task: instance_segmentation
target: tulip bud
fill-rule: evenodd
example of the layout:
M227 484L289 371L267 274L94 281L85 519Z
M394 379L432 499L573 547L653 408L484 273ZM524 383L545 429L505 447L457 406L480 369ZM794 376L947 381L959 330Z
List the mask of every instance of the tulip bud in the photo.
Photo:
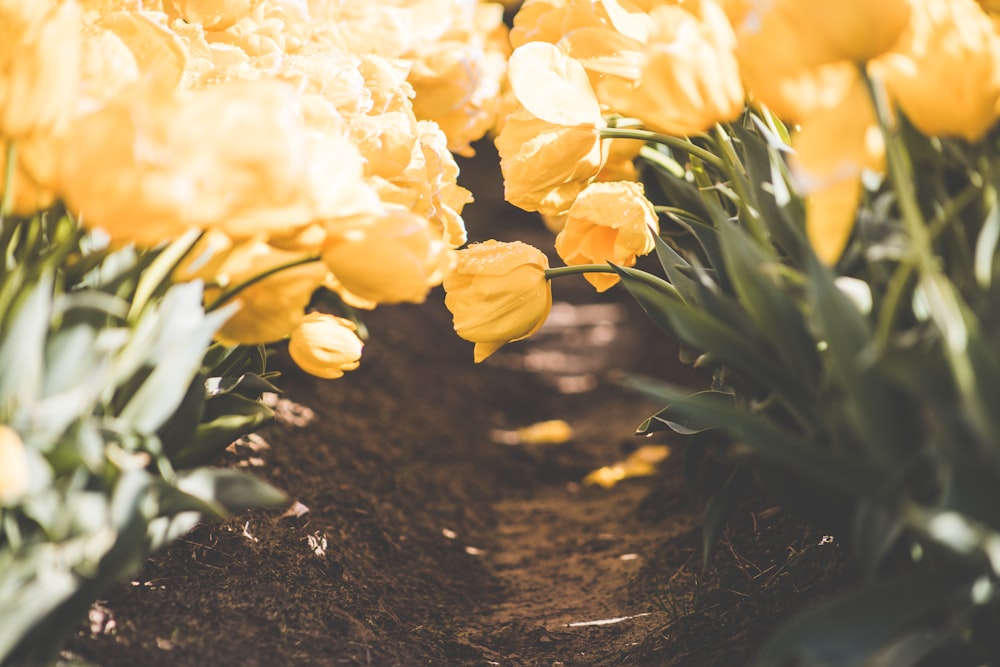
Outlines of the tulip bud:
M313 312L306 315L301 322L292 332L288 347L290 355L297 365L305 371L315 376L328 379L340 378L346 372L358 368L363 348L363 344L356 334L357 327L352 321L320 312Z
M655 210L644 194L643 186L630 180L606 183L593 183L579 195L567 214L564 227L555 240L556 251L568 265L603 264L608 262L627 267L634 266L638 256L647 254L655 248L653 236L659 229ZM616 274L600 273L589 273L584 276L597 290L603 292L621 280Z
M19 435L12 429L4 425L0 425L0 506L9 505L15 502L26 490L28 483L29 470L27 456L24 445Z
M444 278L443 285L446 292L445 304L454 316L454 328L459 336L476 344L474 356L476 364L481 362L505 344L529 337L541 327L551 310L552 298L550 286L545 274L549 260L540 250L521 242L502 243L492 240L475 244L457 252L457 266Z

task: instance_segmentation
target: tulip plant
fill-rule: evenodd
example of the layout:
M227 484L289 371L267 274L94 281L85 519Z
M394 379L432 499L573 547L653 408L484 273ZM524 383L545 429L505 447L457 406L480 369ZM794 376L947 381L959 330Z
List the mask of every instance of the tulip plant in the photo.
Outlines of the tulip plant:
M634 3L627 0L526 0L513 22L509 80L516 103L496 139L509 202L544 215L565 266L550 268L541 252L520 244L481 243L459 251L459 269L443 282L458 334L475 343L475 361L537 330L548 314L551 279L580 272L600 291L620 283L662 330L681 345L682 358L711 371L711 385L695 392L652 377L624 377L623 384L664 404L637 432L672 430L691 436L690 455L710 446L735 466L733 479L749 474L786 506L803 514L850 546L861 579L855 588L791 621L773 637L758 659L760 665L975 665L1000 663L994 632L1000 617L1000 420L994 403L1000 394L1000 130L1000 37L989 4L967 0L895 0L883 2L732 2ZM729 493L721 493L707 511L707 546ZM657 270L636 268L638 256L655 254Z
M469 156L500 114L508 48L501 4L429 0L417 2L246 0L38 0L0 0L0 665L46 665L57 659L61 643L86 618L87 608L111 586L132 576L150 552L186 532L201 518L284 502L284 493L242 472L208 467L228 444L272 418L261 395L278 390L265 366L267 345L286 342L291 359L312 375L334 379L359 366L365 333L356 313L383 304L421 301L457 265L456 249L467 241L462 212L472 194L456 182L459 170L452 153Z

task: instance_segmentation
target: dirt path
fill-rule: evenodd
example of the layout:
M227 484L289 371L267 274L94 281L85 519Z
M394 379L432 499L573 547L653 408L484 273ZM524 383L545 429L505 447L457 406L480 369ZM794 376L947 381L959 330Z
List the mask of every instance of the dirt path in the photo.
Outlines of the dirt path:
M607 379L611 370L635 371L683 380L675 354L622 294L597 295L581 279L556 285L556 304L547 326L529 341L511 344L478 368L471 363L471 346L455 337L439 291L425 305L380 308L365 319L372 333L361 368L332 383L304 376L277 357L285 390L278 422L260 433L260 441L236 448L217 463L250 468L287 492L301 512L263 511L204 524L149 561L134 579L107 593L66 653L97 667L194 667L405 666L697 666L749 664L753 652L781 619L836 587L840 561L835 547L782 513L770 515L766 501L750 498L734 515L709 571L700 575L700 508L684 489L682 447L664 461L661 474L603 489L579 484L590 470L612 463L646 442L630 435L637 424L659 407L636 400ZM509 445L497 434L548 419L564 419L573 427L574 438L559 445ZM480 219L472 238L534 238L540 248L550 244L537 222L515 217ZM480 204L488 211L500 204L479 188Z

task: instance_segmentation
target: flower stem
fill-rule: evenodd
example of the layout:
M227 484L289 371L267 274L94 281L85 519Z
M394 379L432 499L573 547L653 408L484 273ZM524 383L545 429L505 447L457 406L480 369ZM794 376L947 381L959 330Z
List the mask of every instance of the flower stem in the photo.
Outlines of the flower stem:
M725 169L722 161L712 153L686 139L642 129L624 128L604 128L599 131L602 138L633 139L662 144L697 156L705 162L720 170Z
M609 264L581 264L545 269L545 275L548 280L568 275L574 275L592 273L607 273L620 275L619 271ZM629 271L629 276L637 279L658 290L678 299L682 299L680 294L672 284L654 275L644 271L633 269Z
M2 201L0 201L0 224L9 215L13 207L13 189L14 175L16 167L15 163L16 159L16 145L13 140L9 140L7 145L5 167L3 178L3 190Z
M224 291L204 308L208 312L215 310L235 297L242 291L266 278L285 270L319 261L321 261L320 256L307 256L272 268L255 275L247 280L243 281Z

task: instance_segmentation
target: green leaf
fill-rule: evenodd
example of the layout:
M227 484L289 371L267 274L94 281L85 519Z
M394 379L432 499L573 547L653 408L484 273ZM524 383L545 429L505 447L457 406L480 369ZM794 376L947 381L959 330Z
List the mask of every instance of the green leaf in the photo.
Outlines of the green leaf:
M228 513L243 511L252 508L268 508L281 506L287 502L286 494L258 478L236 470L201 468L196 470L178 475L178 488L188 494L209 503L216 503Z
M677 290L684 302L698 304L698 287L695 280L686 274L685 270L692 270L691 265L658 235L654 235L655 249L657 257L669 281Z
M885 471L875 465L846 456L839 456L821 448L801 435L790 432L778 426L765 415L749 412L714 394L690 394L684 389L654 379L628 375L622 382L625 386L654 400L669 404L674 412L698 423L714 425L745 445L751 453L794 476L855 496L870 496L878 492L885 477Z
M157 325L156 336L150 345L148 359L153 369L121 410L120 417L129 422L139 433L152 433L159 429L176 410L186 395L191 382L200 369L204 351L218 327L230 316L232 308L225 307L207 315L202 312L201 297L201 285L197 283L177 284L169 290L157 308L145 310L143 320L153 317Z
M713 308L709 291L705 290L702 296L704 307L696 307L664 295L623 267L614 267L621 277L624 286L654 322L670 335L689 345L709 352L717 359L744 373L760 387L765 387L778 392L788 400L795 402L810 394L809 388L799 377L782 374L772 361L775 354L770 345L752 325L734 317L734 321L724 323L707 310L718 311L723 304L721 299Z
M211 462L231 443L240 437L256 430L273 418L274 414L270 408L263 404L236 394L228 394L209 400L205 406L205 421L197 426L194 433L188 440L172 443L168 454L174 467L180 469L193 467Z
M702 573L707 570L712 555L727 521L740 501L744 496L744 490L739 483L741 468L736 466L720 489L713 494L709 501L703 514L702 537Z
M30 406L40 394L44 378L44 350L49 328L52 302L53 276L49 271L40 276L38 281L15 305L12 313L6 315L8 326L2 332L0 343L0 415L19 406Z
M771 639L757 658L756 664L762 667L791 664L822 665L829 667L852 667L864 664L876 651L932 613L944 610L961 596L968 595L974 577L967 571L954 567L913 571L871 583L798 615Z
M834 390L847 406L858 437L875 460L886 462L896 455L905 455L906 447L897 423L896 402L891 386L864 362L863 354L874 344L871 326L850 299L837 288L829 270L814 258L810 263L807 286L815 335L824 346L825 368L833 383Z
M680 413L668 405L652 416L642 422L636 429L636 435L645 435L666 430L670 430L681 435L691 435L715 428L717 425L698 422L689 419L686 414ZM701 392L697 392L696 395L711 394L713 400L727 401L731 404L734 400L731 394L713 390L708 390Z
M738 226L726 223L719 230L720 244L734 290L750 317L773 344L778 356L783 358L789 372L813 379L819 371L819 361L814 340L806 325L802 312L779 283L779 277L767 275L768 266L776 266L775 258L766 256L752 239Z

